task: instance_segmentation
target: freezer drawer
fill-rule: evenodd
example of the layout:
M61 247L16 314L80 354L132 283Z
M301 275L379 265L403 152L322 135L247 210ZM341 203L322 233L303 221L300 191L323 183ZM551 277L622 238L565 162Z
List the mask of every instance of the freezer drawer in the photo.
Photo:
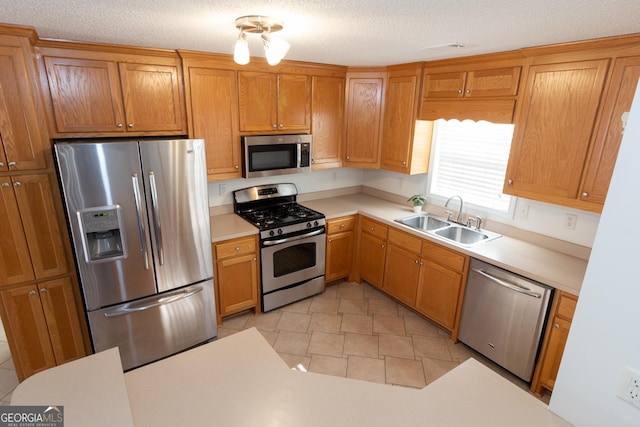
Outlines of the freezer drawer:
M128 370L176 353L216 337L217 331L214 297L213 280L199 283L132 302L88 313L93 344L96 352L119 346L123 369Z
M552 288L527 279L478 260L472 259L467 280L458 338L462 342L526 381L530 381L538 351L542 332L547 315Z

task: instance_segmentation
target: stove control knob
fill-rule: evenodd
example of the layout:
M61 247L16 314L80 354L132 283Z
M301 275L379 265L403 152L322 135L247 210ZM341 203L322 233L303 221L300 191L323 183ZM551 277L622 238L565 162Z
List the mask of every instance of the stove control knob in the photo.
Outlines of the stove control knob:
M278 235L282 235L283 233L282 229L278 229L277 231Z
M314 226L317 226L315 227L319 226L319 222L317 220L315 221L314 222Z
M275 233L272 229L269 233L270 236L274 236L275 234Z
M311 222L308 222L306 225L307 228L311 228L312 226Z

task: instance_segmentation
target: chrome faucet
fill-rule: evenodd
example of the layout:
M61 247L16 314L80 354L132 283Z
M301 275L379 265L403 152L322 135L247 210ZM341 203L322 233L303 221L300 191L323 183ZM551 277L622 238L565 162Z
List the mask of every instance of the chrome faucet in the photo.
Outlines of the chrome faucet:
M452 219L453 212L449 211L445 211L448 215L447 219L450 220L460 223L463 207L463 201L461 197L459 196L451 196L446 202L444 207L446 208L451 200L457 197L460 201L459 211L458 212L455 220Z

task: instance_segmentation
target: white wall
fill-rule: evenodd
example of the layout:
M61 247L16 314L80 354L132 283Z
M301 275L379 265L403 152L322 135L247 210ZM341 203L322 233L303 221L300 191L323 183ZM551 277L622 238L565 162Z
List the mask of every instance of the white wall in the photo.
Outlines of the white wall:
M583 284L560 370L550 404L550 409L577 426L640 426L640 408L635 407L616 397L617 388L624 369L628 366L640 370L640 271L637 264L640 260L640 227L636 218L640 208L640 90L636 95L625 133Z
M323 171L315 171L311 173L284 175L272 177L247 179L229 180L218 182L210 182L208 186L209 198L209 206L219 206L233 204L232 191L235 190L257 185L279 183L295 183L300 194L326 190L356 186L362 185L363 179L363 170L357 169L342 168Z

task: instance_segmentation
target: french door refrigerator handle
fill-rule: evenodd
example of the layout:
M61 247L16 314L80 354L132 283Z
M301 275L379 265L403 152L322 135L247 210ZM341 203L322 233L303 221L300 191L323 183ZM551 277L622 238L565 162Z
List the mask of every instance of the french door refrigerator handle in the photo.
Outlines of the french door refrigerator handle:
M104 317L115 317L129 314L172 303L179 301L197 294L203 291L203 287L201 285L196 287L192 287L163 296L151 302L146 302L148 301L129 303L122 307L104 313Z
M543 296L540 294L535 292L528 288L502 280L489 274L483 270L475 268L472 268L472 272L473 271L483 276L497 284L505 287L517 292L533 297L537 298L541 298Z
M141 249L143 256L143 260L145 269L148 270L149 268L148 256L145 235L144 221L142 219L142 213L141 200L139 188L138 176L135 172L132 176L132 180L133 188L137 219L139 237Z
M149 171L149 179L151 192L153 213L154 226L154 230L156 238L157 249L159 261L160 265L164 265L164 258L162 236L161 226L159 217L158 198L157 190L155 180L155 175L153 171Z

